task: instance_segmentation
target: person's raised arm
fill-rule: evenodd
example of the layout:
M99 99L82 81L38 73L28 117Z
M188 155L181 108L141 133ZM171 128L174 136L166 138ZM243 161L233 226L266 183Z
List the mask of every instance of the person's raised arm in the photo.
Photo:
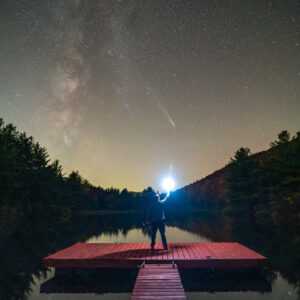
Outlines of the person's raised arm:
M166 201L170 194L169 190L165 198L159 202L164 203Z

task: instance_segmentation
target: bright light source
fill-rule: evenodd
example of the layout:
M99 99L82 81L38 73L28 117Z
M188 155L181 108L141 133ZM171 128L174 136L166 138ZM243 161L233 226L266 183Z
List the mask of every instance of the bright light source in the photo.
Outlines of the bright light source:
M164 179L162 185L164 189L168 192L169 192L174 189L175 185L175 184L174 180L170 177L168 177Z

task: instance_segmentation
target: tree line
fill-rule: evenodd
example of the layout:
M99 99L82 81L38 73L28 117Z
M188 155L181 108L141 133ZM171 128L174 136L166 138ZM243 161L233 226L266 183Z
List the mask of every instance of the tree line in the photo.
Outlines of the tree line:
M278 135L278 139L270 143L270 148L267 152L260 155L251 155L250 149L243 147L239 149L231 160L227 179L228 196L229 202L225 208L225 212L246 214L250 217L281 223L288 220L294 222L300 220L300 132L291 138L289 131L284 130Z
M2 118L0 121L0 220L2 224L13 225L14 228L22 225L21 219L25 217L40 215L42 219L49 218L54 218L63 219L68 217L72 211L87 210L119 210L146 209L149 202L155 193L153 189L149 187L141 192L130 192L126 189L120 190L113 188L105 189L101 187L96 187L91 184L76 171L71 172L68 176L63 174L63 169L58 160L51 161L46 148L35 142L33 137L29 137L24 133L19 132L13 124L5 124Z
M140 209L145 210L156 193L150 186L141 192L131 192L126 189L121 190L113 188L106 189L94 186L85 179L75 170L67 176L63 174L63 169L57 159L51 162L47 150L24 133L20 133L13 124L6 124L0 118L0 220L19 226L17 219L24 216L41 214L42 218L55 216L59 218L67 218L71 211L92 210L127 210ZM289 132L283 130L276 140L270 144L271 148L268 151L252 155L250 149L243 147L239 149L226 167L226 172L221 173L226 185L226 191L221 190L220 199L225 199L222 203L225 213L245 213L250 216L254 216L279 220L284 214L298 220L300 212L300 132L295 136L291 137ZM209 204L214 202L206 195L201 194L202 188L198 189L191 189L188 194L180 190L172 194L169 203L169 208L176 211L179 206L215 209ZM216 189L219 181L214 183L215 179L208 176L203 184L204 186L209 179Z
M268 151L252 155L250 149L244 147L239 149L231 160L226 180L228 201L226 207L222 210L227 214L231 221L235 240L261 253L267 257L271 266L268 276L272 282L279 275L274 271L280 271L281 275L300 292L300 271L299 267L300 259L300 146L300 131L293 138L288 131L284 130L279 134L277 139L271 143Z
M66 218L71 211L90 210L127 210L140 209L145 210L156 192L150 187L140 192L131 192L126 189L120 190L112 187L107 189L94 186L85 179L75 170L67 176L63 174L63 169L57 159L51 162L47 150L31 137L27 137L26 133L20 133L13 124L6 124L0 118L0 220L18 225L17 219L21 216L40 213L44 218L56 216L60 218ZM300 171L300 132L295 136L291 137L289 132L283 130L276 140L270 144L271 149L264 153L252 155L250 149L243 147L239 149L226 167L226 172L220 174L225 177L226 190L222 187L218 196L222 201L225 213L246 213L252 216L267 216L273 219L280 219L283 211L295 218L299 218ZM199 189L191 189L188 194L180 190L172 194L169 203L169 209L176 211L179 206L215 209L212 205L214 200L209 198L207 194L202 195L203 187ZM203 185L210 180L217 190L220 181L209 177L203 181ZM210 193L214 194L210 186Z

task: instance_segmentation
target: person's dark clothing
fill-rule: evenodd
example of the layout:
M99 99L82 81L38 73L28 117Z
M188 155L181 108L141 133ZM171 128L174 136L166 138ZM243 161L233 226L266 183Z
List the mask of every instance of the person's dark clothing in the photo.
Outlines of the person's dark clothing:
M153 250L155 243L157 230L159 229L161 236L162 242L165 249L167 249L167 245L165 233L165 224L164 220L161 220L157 221L152 221L151 226L152 224L151 239L151 247Z
M157 230L159 229L161 236L162 241L165 249L167 249L167 245L165 233L165 223L164 204L167 197L165 199L160 201L158 200L153 201L150 205L147 212L147 220L152 222L151 223L151 247L153 250L155 243Z
M150 222L156 221L165 220L164 209L164 202L162 201L154 200L150 205L148 209L147 216L147 220L152 221Z

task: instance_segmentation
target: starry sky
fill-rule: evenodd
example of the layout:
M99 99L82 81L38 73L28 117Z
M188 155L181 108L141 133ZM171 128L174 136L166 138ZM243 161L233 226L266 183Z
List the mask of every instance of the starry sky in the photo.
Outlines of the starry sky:
M102 0L89 1L85 0L0 0L0 115L7 123L11 122L47 148L52 159L59 159L67 175L72 170L76 170L93 184L108 187L112 186L137 191L149 186L160 189L161 178L171 173L179 187L189 184L224 166L240 146L247 146L254 152L267 149L269 144L281 130L287 129L293 134L300 130L299 69L299 6L296 0L245 0L241 1L227 0L172 0Z

